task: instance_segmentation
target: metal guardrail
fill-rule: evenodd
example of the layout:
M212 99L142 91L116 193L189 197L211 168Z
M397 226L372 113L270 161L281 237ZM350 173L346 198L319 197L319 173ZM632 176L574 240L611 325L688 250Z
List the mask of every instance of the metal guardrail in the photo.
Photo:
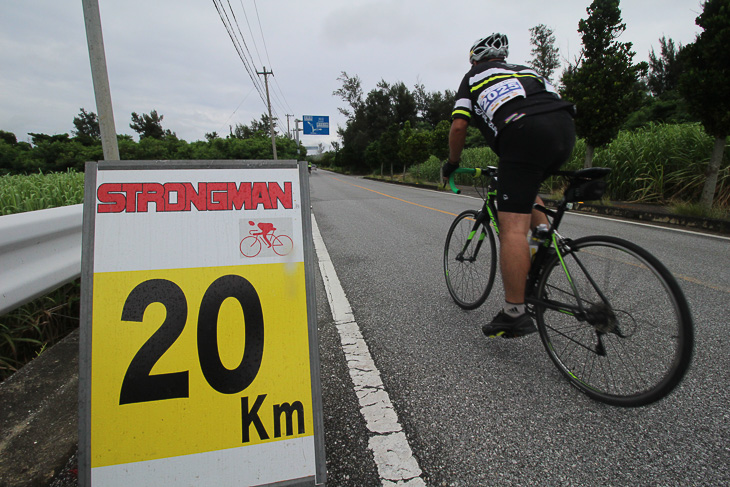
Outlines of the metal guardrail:
M9 215L0 217L0 316L36 298L44 295L80 276L81 266L83 204Z

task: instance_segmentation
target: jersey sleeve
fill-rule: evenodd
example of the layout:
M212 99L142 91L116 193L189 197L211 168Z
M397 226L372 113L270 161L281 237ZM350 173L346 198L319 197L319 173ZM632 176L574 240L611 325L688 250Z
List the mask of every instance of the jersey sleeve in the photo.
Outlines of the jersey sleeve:
M464 119L468 121L472 121L473 109L469 87L468 76L465 76L462 81L457 92L455 104L451 116L452 120L458 118Z

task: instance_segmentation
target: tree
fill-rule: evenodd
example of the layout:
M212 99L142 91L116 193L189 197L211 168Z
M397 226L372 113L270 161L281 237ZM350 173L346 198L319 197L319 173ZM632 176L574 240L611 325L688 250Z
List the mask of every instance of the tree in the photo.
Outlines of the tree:
M357 75L353 77L348 76L346 72L342 70L341 76L336 79L342 82L342 87L334 91L333 94L341 98L348 104L350 108L337 108L340 112L349 119L353 118L355 113L362 105L362 98L363 94L361 86L361 81Z
M679 92L678 86L679 76L683 70L680 59L682 46L677 46L672 39L663 38L659 39L661 53L657 54L653 47L649 55L648 73L637 89L641 92L640 108L629 116L622 128L626 130L633 130L647 125L652 122L661 123L680 123L697 122L698 120L689 113L687 103Z
M415 123L417 116L417 106L415 97L402 81L394 84L388 88L387 84L383 80L384 89L387 89L387 93L390 100L392 112L392 121L402 126L407 122Z
M51 135L40 133L28 133L31 137L32 145L37 146L43 143L66 142L70 141L69 134L61 134Z
M363 102L360 80L356 76L352 78L343 72L339 79L343 83L342 87L332 93L339 96L350 105L348 110L340 108L340 112L348 117L345 128L338 128L338 134L342 137L343 145L342 156L349 166L361 170L369 168L376 162L374 155L382 152L376 145L371 147L366 159L366 151L370 144L379 140L392 126L401 127L407 122L415 123L417 115L417 105L415 97L402 82L391 85L382 79L378 84L375 89L371 90Z
M553 34L553 30L542 23L530 29L531 37L530 43L534 46L531 51L533 59L527 63L539 74L551 81L553 73L560 65L559 54L559 50L555 45L556 39Z
M176 134L168 130L163 130L161 122L165 116L157 114L156 110L152 110L149 115L143 113L141 116L134 112L131 115L132 122L129 127L138 133L141 140L148 137L154 139L163 140L167 138L176 139Z
M398 155L403 167L403 173L405 174L407 168L412 165L424 162L428 159L433 142L433 132L426 130L415 130L411 129L410 122L406 122L404 127L399 134L398 147Z
M253 120L250 125L251 132L256 135L261 135L265 137L270 137L270 117L266 114L262 114L260 120Z
M2 130L0 130L0 139L10 145L17 145L18 142L15 134L11 132L7 132Z
M441 121L450 120L454 105L455 97L455 92L446 89L443 93L439 92L427 93L423 84L416 84L414 91L417 111L420 119L429 125L434 129Z
M337 165L338 159L338 154L340 150L341 145L338 141L334 141L330 143L334 151L334 164Z
M230 135L227 138L245 139L253 137L253 132L249 127L239 123L235 127L229 126Z
M632 60L635 53L631 51L632 43L617 42L617 38L625 31L626 25L622 23L618 0L594 0L587 10L588 17L579 21L579 31L582 35L583 49L580 58L563 73L562 82L563 87L562 91L563 97L575 103L578 111L576 122L577 135L586 139L585 167L591 167L595 148L606 144L616 137L621 126L638 105L641 94L636 88L639 77L644 74L647 68L646 63L632 64Z
M694 42L686 46L682 51L681 60L685 69L680 78L679 84L682 95L688 100L690 111L698 117L708 134L716 138L706 174L706 179L700 202L703 207L709 209L712 205L716 188L719 169L726 145L726 138L730 133L730 86L727 81L730 74L730 54L728 47L730 40L730 0L707 0L703 5L703 11L696 19L696 24L703 29Z
M84 145L90 145L99 141L101 136L99 123L97 115L93 112L88 112L82 107L79 114L73 120L73 124L76 130L72 130L72 134Z
M664 93L678 89L679 77L682 71L680 57L682 46L675 46L674 41L663 36L660 40L660 56L657 56L653 48L649 56L649 70L647 78L647 83L652 93L656 96L660 96Z

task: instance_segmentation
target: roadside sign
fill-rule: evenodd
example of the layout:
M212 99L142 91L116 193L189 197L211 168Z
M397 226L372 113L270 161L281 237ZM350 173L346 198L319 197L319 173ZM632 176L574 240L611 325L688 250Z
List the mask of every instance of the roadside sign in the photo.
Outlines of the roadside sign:
M318 116L304 115L302 120L303 122L303 135L329 135L329 116Z
M80 380L80 480L82 485L125 486L158 486L173 485L226 486L265 485L286 481L287 486L324 484L325 471L314 286L314 253L312 244L308 180L305 164L288 161L123 161L87 163L84 214Z

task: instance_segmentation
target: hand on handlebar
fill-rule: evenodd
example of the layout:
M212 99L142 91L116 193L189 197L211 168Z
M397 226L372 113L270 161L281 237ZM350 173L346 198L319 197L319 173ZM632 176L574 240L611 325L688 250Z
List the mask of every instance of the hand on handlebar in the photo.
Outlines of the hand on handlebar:
M444 180L448 180L450 175L457 169L459 168L459 163L453 164L451 163L447 160L443 165L441 169L442 171L442 176Z

